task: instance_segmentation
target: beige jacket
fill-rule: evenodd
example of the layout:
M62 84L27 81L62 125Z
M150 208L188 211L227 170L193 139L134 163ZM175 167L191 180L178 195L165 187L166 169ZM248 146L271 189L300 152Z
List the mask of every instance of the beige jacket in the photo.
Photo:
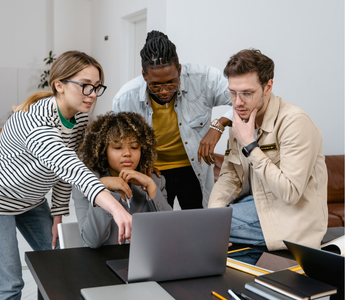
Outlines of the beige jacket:
M232 134L232 130L229 131L228 149L221 169L220 176L212 191L208 207L225 207L235 199L249 194L250 187L248 174L250 166L252 189L256 207L268 250L286 249L283 240L294 242L312 247L319 248L322 239L327 229L328 216L327 203L327 172L323 153L321 132L315 123L305 111L295 105L284 102L281 98L272 94L265 113L262 125L258 132L257 140L260 146L254 149L247 159L241 152L242 148Z

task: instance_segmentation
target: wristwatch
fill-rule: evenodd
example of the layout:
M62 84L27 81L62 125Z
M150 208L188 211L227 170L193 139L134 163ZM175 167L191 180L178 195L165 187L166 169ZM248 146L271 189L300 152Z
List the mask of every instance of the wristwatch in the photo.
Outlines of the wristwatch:
M220 133L224 133L223 132L225 129L225 127L220 123L218 119L214 119L211 123L210 128L214 129L220 132Z
M242 152L246 158L247 157L248 157L251 152L255 147L259 147L259 144L255 141L251 143L245 147L242 148Z

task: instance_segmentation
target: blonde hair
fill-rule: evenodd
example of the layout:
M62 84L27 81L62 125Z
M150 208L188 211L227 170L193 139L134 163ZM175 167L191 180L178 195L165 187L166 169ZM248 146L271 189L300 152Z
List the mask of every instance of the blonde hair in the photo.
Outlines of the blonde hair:
M23 103L18 106L13 106L13 111L15 112L20 111L27 112L30 105L31 105L42 99L52 96L57 96L58 93L55 87L55 81L62 81L69 78L73 76L87 67L92 66L96 67L99 71L99 73L101 84L104 84L104 75L103 70L100 64L93 58L83 52L75 51L69 51L60 55L57 59L53 64L50 71L50 75L49 84L52 90L53 91L43 91L37 92L33 94ZM93 108L94 109L96 102L95 100L95 104Z

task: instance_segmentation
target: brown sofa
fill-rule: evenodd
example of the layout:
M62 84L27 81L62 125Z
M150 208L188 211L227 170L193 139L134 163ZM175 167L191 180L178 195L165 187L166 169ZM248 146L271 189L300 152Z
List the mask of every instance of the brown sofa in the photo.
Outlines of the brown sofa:
M327 200L328 204L328 227L344 227L344 159L345 155L325 155L325 161L327 166L328 176L328 198ZM224 155L220 154L215 154L215 161L214 172L215 182L218 180L219 174L224 157Z

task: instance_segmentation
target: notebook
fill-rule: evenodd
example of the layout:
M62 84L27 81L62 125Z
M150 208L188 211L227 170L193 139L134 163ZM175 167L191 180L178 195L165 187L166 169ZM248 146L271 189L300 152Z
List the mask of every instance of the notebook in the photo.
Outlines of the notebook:
M320 281L337 287L338 291L342 291L344 287L344 264L345 260L344 256L339 255L334 253L309 247L302 245L286 241L284 241L285 244L304 271L306 275L312 278Z
M115 285L99 287L81 289L81 294L85 300L98 300L119 299L124 300L129 299L152 300L173 300L174 298L167 292L157 283L152 281L150 282L137 283L129 284Z
M257 283L253 282L249 282L245 284L245 289L246 289L256 294L261 296L266 299L273 300L292 300L292 298L284 295L273 290ZM325 299L329 299L329 295L328 297L325 297ZM317 299L319 300L323 299L321 298L322 299Z
M105 263L126 283L145 281L161 281L225 274L232 213L232 207L200 209L133 214L129 260L112 260Z
M337 293L337 289L333 286L319 281L304 275L299 274L290 270L283 270L276 272L255 277L253 281L289 297L293 299L300 300L317 299L323 297L329 296Z

